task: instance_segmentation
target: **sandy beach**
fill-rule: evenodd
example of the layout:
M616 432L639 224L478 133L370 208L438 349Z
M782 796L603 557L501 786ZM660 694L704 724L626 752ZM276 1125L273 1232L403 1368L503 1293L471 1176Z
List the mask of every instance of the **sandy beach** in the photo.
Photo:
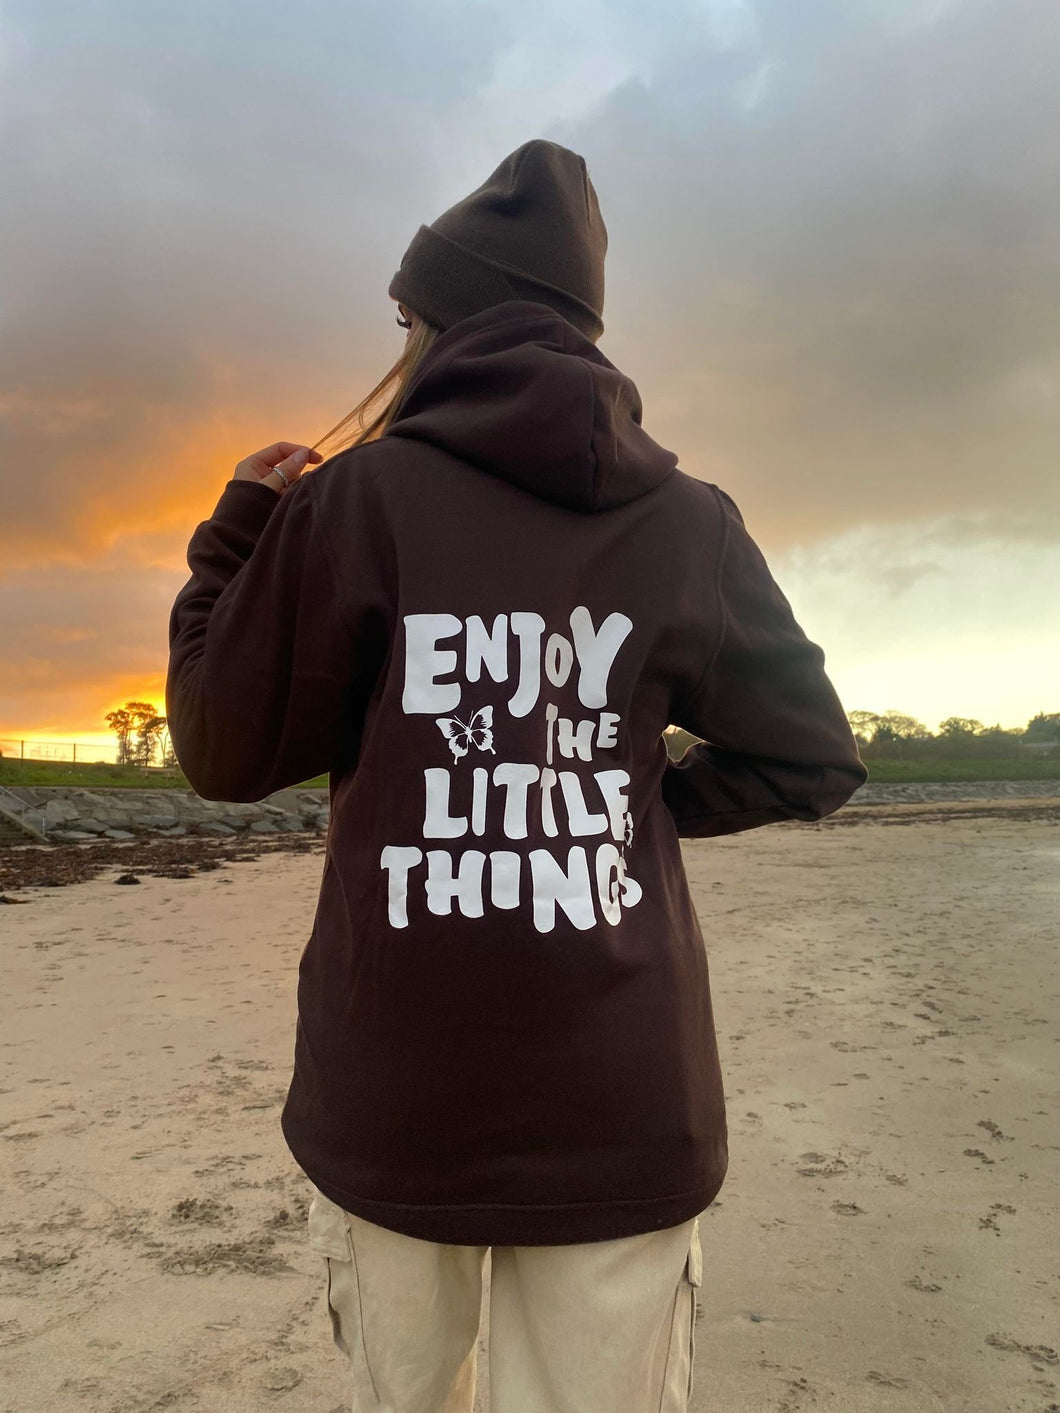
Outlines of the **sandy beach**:
M1037 799L978 806L852 807L817 825L785 825L683 847L708 950L729 1113L731 1163L721 1195L700 1221L704 1255L693 1408L699 1413L920 1410L1046 1413L1060 1409L1060 1281L1055 1260L1060 1184L1057 1086L1060 805ZM291 1072L297 963L309 931L324 853L321 838L287 849L273 842L226 859L207 843L170 848L158 876L146 845L118 846L86 881L54 851L7 850L1 859L0 992L0 1411L260 1413L337 1413L346 1406L344 1369L325 1317L321 1262L305 1245L307 1184L284 1145L277 1120ZM479 1408L488 1409L488 1330L483 1328Z

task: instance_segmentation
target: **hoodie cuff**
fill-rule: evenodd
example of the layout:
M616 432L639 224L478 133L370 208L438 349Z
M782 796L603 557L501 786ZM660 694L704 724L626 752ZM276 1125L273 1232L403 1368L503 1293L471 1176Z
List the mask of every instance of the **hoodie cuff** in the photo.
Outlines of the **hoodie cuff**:
M210 519L236 527L256 537L264 527L282 497L277 492L260 482L238 479L233 479L227 482Z

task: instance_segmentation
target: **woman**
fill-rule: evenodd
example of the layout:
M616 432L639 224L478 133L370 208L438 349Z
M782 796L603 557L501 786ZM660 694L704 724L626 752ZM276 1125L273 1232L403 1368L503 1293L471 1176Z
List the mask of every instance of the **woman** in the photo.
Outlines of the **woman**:
M538 139L510 154L480 187L415 235L389 288L408 333L403 359L337 431L359 428L352 446L306 475L321 453L284 441L244 460L189 545L191 576L172 609L167 707L175 750L191 784L205 798L247 802L329 771L331 813L317 915L300 964L295 1069L281 1124L292 1153L315 1186L308 1236L326 1260L333 1335L352 1363L356 1408L428 1413L471 1409L484 1255L492 1247L490 1376L493 1413L643 1413L687 1407L700 1253L697 1216L715 1199L727 1167L727 1130L704 944L685 879L678 837L708 837L836 811L867 776L818 647L806 639L728 495L688 474L642 429L638 390L599 350L607 235L582 157ZM702 740L670 763L661 732L674 723ZM365 410L389 392L383 411L365 424Z

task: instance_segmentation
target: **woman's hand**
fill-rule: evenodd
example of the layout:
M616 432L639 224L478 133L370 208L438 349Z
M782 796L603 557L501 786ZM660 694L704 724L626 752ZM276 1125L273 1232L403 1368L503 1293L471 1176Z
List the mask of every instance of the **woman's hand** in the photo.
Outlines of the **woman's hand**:
M274 469L277 465L281 468L289 483L293 485L310 463L318 463L324 459L321 453L303 445L280 441L242 460L235 468L233 479L260 481L279 494L285 489L283 482Z

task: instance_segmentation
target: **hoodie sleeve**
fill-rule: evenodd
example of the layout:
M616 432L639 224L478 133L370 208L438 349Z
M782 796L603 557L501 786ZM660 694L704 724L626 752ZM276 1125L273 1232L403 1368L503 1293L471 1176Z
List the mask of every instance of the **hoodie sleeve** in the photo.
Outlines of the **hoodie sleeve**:
M722 632L701 679L679 686L674 698L674 724L703 739L665 767L661 791L681 837L707 837L737 832L788 819L817 820L839 809L868 777L841 704L824 670L824 652L804 635L730 497L713 486L722 513L723 535L718 562L717 593Z
M169 730L178 761L196 793L207 799L248 803L331 770L357 751L363 714L385 647L381 582L375 558L358 526L349 526L349 572L344 558L342 584L335 571L332 547L321 531L317 497L319 471L306 473L284 496L251 481L233 480L226 485L211 518L196 527L187 554L191 576L171 607L166 701Z

